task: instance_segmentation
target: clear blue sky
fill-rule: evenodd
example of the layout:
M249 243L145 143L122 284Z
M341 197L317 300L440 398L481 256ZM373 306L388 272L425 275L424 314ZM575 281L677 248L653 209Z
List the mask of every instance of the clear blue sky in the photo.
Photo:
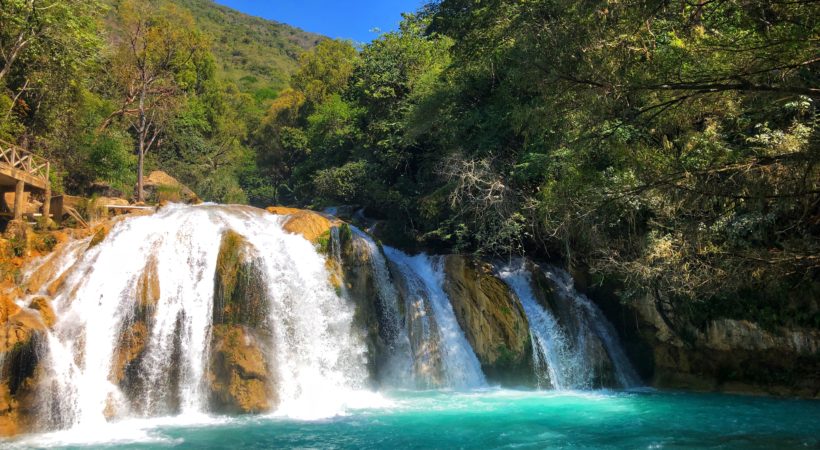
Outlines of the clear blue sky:
M402 12L414 12L427 2L423 0L216 0L216 2L248 14L289 24L310 32L314 32L333 38L350 39L357 42L369 42L378 36L370 30L377 28L384 32L397 29Z

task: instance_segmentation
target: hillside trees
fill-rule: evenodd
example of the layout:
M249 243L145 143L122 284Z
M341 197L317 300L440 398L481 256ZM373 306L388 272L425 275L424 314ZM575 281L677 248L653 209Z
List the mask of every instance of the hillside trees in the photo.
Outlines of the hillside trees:
M206 44L204 38L197 32L190 15L169 4L157 9L152 2L130 1L121 3L118 9L119 21L122 25L121 36L115 46L112 61L114 78L120 98L120 107L101 125L101 129L108 127L115 118L124 119L135 136L137 161L137 201L144 201L143 172L146 154L154 147L174 113L184 93L192 89L197 81L197 59L205 54Z
M41 137L54 130L61 119L56 112L71 102L76 93L74 81L101 46L97 22L102 6L97 0L71 0L63 1L41 0L1 0L0 8L0 138L27 141L26 145L34 145L35 136Z
M469 159L480 160L491 156L494 168L521 197L520 209L534 227L536 241L574 265L587 266L601 275L619 277L635 295L652 290L670 302L708 299L731 304L741 291L767 292L756 296L772 298L798 284L811 289L818 270L818 207L820 203L817 129L818 73L817 44L820 32L816 2L755 1L582 3L558 1L517 2L445 0L431 7L432 30L454 38L454 63L447 74L454 80L455 94L449 108L461 152ZM481 225L467 222L472 230Z
M762 314L774 304L808 312L794 315L811 322L820 316L811 299L817 290L820 202L817 128L819 9L815 2L728 0L704 2L572 2L564 0L510 1L441 0L406 18L400 30L363 47L352 75L330 95L308 94L305 81L299 77L275 113L287 118L286 132L295 157L282 177L301 194L292 200L305 204L353 203L367 207L371 214L388 219L385 238L502 256L523 252L558 259L620 285L624 299L651 293L665 302L699 308L733 309L738 316ZM781 302L774 301L785 292L806 292ZM335 67L347 60L341 59L319 67Z

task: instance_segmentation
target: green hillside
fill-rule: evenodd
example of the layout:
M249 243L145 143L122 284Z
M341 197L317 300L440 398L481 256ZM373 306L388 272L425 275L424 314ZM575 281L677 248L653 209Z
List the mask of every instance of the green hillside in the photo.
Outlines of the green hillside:
M235 82L243 91L256 93L263 96L271 95L267 90L278 90L287 84L291 73L295 70L299 55L304 51L312 48L324 38L318 34L309 33L288 25L244 14L232 9L217 4L210 0L172 0L177 4L186 8L191 12L200 30L211 39L212 50L218 62L220 74L227 79Z

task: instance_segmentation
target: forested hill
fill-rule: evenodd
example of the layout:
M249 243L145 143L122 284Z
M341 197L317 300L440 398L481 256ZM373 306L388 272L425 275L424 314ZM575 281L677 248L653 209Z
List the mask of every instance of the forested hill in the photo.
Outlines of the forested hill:
M285 24L247 15L215 3L211 0L174 0L174 2L190 11L199 29L211 39L211 49L218 62L221 75L237 84L239 88L256 96L270 97L287 85L291 74L296 70L300 54L304 51L313 48L323 37Z
M163 169L184 181L210 200L240 203L256 198L269 198L264 168L257 167L258 155L265 151L256 132L275 98L287 88L302 56L325 38L287 25L246 15L206 0L67 0L58 2L13 0L0 3L0 139L27 147L52 161L54 191L89 196L100 190L93 186L110 186L131 197L140 172Z

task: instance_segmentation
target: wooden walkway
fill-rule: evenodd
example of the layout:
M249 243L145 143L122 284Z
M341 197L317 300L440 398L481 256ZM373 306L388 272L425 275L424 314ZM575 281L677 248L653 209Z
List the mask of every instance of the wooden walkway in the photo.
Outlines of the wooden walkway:
M42 212L44 217L50 217L51 189L49 178L50 163L46 160L13 144L0 140L0 196L12 191L16 193L12 212L14 220L22 220L25 205L23 200L24 192L32 192L43 193L44 198Z

